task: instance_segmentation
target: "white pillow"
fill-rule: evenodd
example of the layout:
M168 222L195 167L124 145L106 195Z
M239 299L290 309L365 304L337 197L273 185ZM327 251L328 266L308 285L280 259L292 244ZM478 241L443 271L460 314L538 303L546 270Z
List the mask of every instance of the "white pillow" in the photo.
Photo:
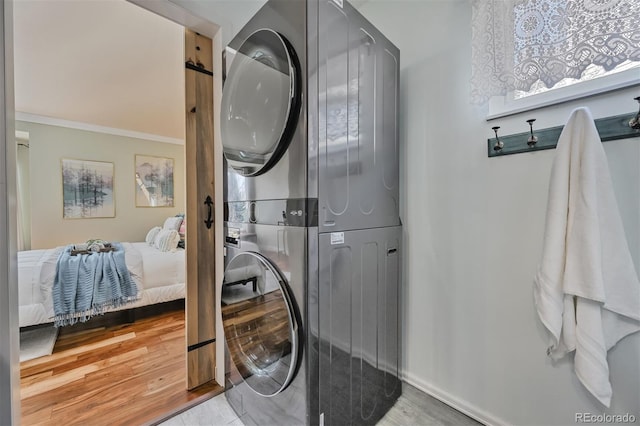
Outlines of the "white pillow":
M165 252L172 251L176 249L179 241L180 241L180 237L179 233L175 230L170 230L162 229L155 238L153 246L160 251Z
M175 216L177 217L170 217L166 219L163 226L163 230L173 230L178 231L182 222L183 218L179 216Z
M155 239L158 234L162 229L162 228L158 226L154 226L156 227L151 228L147 234L145 240L149 245L153 245Z

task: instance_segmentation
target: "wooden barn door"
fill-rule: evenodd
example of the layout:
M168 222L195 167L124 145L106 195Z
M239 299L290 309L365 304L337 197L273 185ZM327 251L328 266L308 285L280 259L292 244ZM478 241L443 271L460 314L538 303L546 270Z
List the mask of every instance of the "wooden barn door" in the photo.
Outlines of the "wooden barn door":
M214 164L212 40L189 30L185 30L185 39L186 135L185 145L187 198L186 216L187 220L186 246L187 254L186 332L187 338L187 388L191 389L214 379L215 369L215 267L214 204Z

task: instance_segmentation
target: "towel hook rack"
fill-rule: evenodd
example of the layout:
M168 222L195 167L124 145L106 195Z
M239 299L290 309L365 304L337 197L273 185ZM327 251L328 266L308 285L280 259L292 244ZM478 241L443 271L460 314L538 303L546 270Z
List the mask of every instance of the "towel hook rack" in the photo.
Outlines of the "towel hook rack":
M498 137L497 131L501 126L492 127L496 138L487 138L487 149L488 157L497 157L506 155L537 151L555 148L564 126L559 126L537 130L533 133L533 123L535 119L526 120L530 127L528 132ZM602 142L615 140L640 137L640 108L638 113L625 114L596 119L595 124ZM640 103L640 96L633 99ZM629 119L631 114L633 118Z

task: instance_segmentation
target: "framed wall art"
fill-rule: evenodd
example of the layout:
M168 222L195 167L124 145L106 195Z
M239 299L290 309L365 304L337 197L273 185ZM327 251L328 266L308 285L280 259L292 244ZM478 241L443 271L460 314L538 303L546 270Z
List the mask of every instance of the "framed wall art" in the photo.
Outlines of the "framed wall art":
M62 158L61 162L63 194L63 219L111 218L115 217L114 178L114 163L108 162Z
M135 194L136 202L136 207L174 207L174 159L168 158L135 154L135 180L136 190Z

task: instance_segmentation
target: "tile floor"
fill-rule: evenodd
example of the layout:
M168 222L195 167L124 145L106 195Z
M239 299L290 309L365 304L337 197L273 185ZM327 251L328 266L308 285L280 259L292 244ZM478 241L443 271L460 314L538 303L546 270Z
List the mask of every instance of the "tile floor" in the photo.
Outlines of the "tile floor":
M380 426L403 426L408 425L423 426L473 426L481 424L445 404L429 396L412 386L403 384L403 393L394 406L378 424ZM220 426L242 426L243 424L227 402L225 396L221 394L162 423L161 426L197 426L201 425Z

